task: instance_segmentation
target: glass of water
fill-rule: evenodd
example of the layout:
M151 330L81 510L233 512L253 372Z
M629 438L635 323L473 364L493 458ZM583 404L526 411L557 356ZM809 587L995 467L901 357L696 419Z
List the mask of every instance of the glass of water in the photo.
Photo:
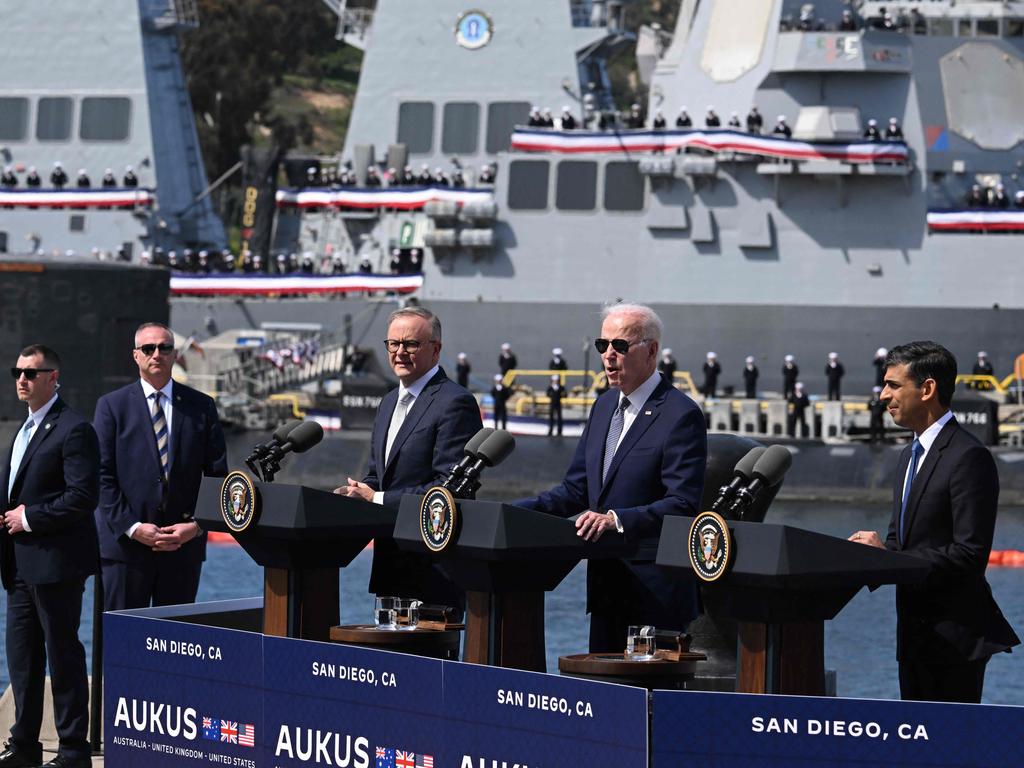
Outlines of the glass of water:
M628 627L627 635L626 658L633 661L648 661L655 658L656 650L655 627L648 625L632 625Z
M375 601L374 621L376 628L384 630L392 630L397 629L397 606L398 598L392 597L382 597L378 596Z
M423 602L413 599L397 598L395 603L396 623L398 629L403 630L415 630L418 623L419 615L419 609Z

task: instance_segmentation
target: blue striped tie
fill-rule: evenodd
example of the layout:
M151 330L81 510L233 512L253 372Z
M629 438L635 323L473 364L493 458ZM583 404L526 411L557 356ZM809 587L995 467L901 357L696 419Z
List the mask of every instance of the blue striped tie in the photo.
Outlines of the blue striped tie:
M602 486L606 479L615 454L619 439L622 433L624 424L624 413L630 404L628 398L622 397L615 412L614 413L611 420L606 440L602 472Z
M923 447L918 439L913 440L909 469L904 487L899 522L898 536L899 546L903 546L905 537L904 528L905 523L904 520L912 485L916 475L918 462L922 452Z
M165 480L169 475L169 459L168 428L161 402L162 392L158 391L151 395L154 402L151 417L162 470Z

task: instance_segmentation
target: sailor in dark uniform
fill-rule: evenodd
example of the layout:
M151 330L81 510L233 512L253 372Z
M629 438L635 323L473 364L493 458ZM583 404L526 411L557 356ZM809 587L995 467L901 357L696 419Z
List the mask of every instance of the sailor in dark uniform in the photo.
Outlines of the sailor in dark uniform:
M828 383L828 400L841 400L840 387L841 389L841 380L845 373L844 366L838 361L838 354L831 351L828 355L828 361L825 367L825 373Z
M873 393L871 398L868 403L869 419L869 438L871 443L876 443L884 440L884 415L886 411L886 403L879 398L882 391L882 386L877 385L873 387Z
M411 165L405 165L400 178L400 184L407 187L416 185L416 178L412 171Z
M131 188L137 187L139 183L138 179L131 165L126 166L126 167L123 179L123 186Z
M881 135L877 127L877 121L873 118L868 120L868 124L864 131L863 136L866 139L870 141L876 142L881 139Z
M54 169L50 176L50 181L53 188L60 190L68 183L68 177L62 165L59 161L54 161Z
M560 375L556 374L552 374L550 378L550 383L546 392L549 402L548 436L556 434L560 437L563 433L563 415L562 402L565 392Z
M545 128L554 128L554 120L550 108L544 108L542 112L541 126Z
M717 360L717 356L715 352L709 351L706 356L706 361L703 365L703 373L704 379L701 391L705 398L714 398L716 390L718 378L721 372L721 367Z
M1024 208L1024 190L1018 190L1014 196L1014 206L1019 209Z
M76 188L85 189L91 188L91 180L87 173L86 169L83 168L79 170L76 180Z
M784 364L782 368L783 384L783 397L788 398L793 394L796 381L799 375L799 369L792 354L786 354L784 357Z
M465 179L461 168L457 167L453 169L451 176L451 186L454 188L465 188Z
M721 126L721 122L719 117L712 106L708 106L705 118L705 126L709 128L717 128Z
M839 24L839 31L855 31L857 28L857 23L852 13L849 9L844 9Z
M755 363L755 359L752 355L745 358L745 366L743 372L743 376L745 388L745 397L748 399L756 399L757 395L757 382L759 375L759 371Z
M631 129L640 129L644 127L645 123L644 117L640 107L639 103L633 103L631 106L630 112L627 118L627 127Z
M391 256L389 264L389 270L392 275L399 275L402 271L402 266L401 251L397 248L393 248L391 252Z
M727 124L728 127L738 130L741 128L741 123L737 111L731 111L729 120Z
M971 208L983 208L988 206L988 198L985 192L979 184L973 184L966 197L966 205Z
M885 369L887 367L885 362L888 352L887 348L881 347L876 350L873 361L873 365L875 369L875 378L874 385L880 388L884 386Z
M507 429L507 401L511 393L509 388L504 385L502 374L494 374L494 386L492 387L491 394L493 401L493 416L495 429Z
M107 168L101 180L101 186L104 188L112 188L117 186L116 178L110 168Z
M0 176L0 186L7 188L15 188L18 184L18 180L12 166L8 165L4 167L2 176Z
M495 167L489 164L481 165L480 175L477 183L489 185L494 185L496 178Z
M763 129L763 117L756 106L752 106L746 118L747 131L752 134L760 134Z
M789 139L792 135L792 130L787 124L785 115L780 114L777 118L777 121L772 131L773 135L782 136Z
M527 123L528 127L543 127L543 123L539 107L535 105L531 107Z
M30 188L39 188L41 185L41 178L34 166L29 166L26 178L26 186Z
M661 357L657 365L658 370L670 384L674 384L674 378L677 368L677 364L672 354L671 348L663 348Z
M666 120L661 110L657 110L654 118L652 124L652 128L656 130L661 130L665 129L667 125Z
M692 128L692 120L687 111L687 109L684 105L680 110L675 122L676 128Z
M1006 192L1004 184L1001 183L997 183L991 194L991 207L1003 209L1008 208L1010 203L1009 198Z
M790 408L787 433L792 437L796 437L796 424L800 423L800 436L806 439L809 435L809 429L806 417L806 411L811 404L802 382L796 381L793 390L788 397Z
M977 354L977 360L972 369L972 375L979 376L994 376L994 369L987 357L987 352L980 350ZM988 390L992 389L992 384L987 381L980 381L976 382L971 382L971 388L978 390Z
M562 130L574 130L577 126L577 121L573 116L568 106L563 106L561 118L560 122Z
M370 166L367 171L367 174L365 182L366 187L371 188L376 188L381 186L381 179L375 166Z
M888 126L885 133L885 137L887 140L900 141L904 141L904 135L902 130L896 117L891 117L888 122Z
M425 163L421 165L421 170L417 180L419 185L424 186L431 186L433 182L433 178L430 172L429 164Z
M561 347L552 348L552 357L548 365L548 370L567 370L568 366L563 356L563 351Z
M434 169L433 182L434 186L441 187L449 187L449 181L442 168L439 166Z
M518 368L517 356L512 352L509 342L502 343L498 361L499 369L503 376L511 370Z
M458 384L465 389L469 389L469 376L471 372L471 367L466 353L462 352L457 354L456 373L456 379Z

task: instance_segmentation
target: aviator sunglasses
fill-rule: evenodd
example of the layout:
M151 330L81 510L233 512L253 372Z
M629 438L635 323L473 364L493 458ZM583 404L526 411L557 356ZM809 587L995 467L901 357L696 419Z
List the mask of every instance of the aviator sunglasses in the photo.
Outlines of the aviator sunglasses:
M50 368L23 368L13 367L10 369L12 377L16 380L19 379L22 374L24 374L25 378L30 381L35 380L38 374L52 372L56 369Z
M635 346L643 344L651 339L642 339L638 341L632 342L619 338L611 339L597 338L594 342L595 347L599 354L604 354L610 345L614 351L622 355L626 354L631 346Z

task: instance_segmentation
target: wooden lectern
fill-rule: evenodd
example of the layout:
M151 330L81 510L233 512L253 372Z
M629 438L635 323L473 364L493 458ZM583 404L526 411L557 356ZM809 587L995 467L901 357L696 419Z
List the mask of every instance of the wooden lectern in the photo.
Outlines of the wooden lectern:
M732 567L715 582L702 583L702 596L708 614L738 620L740 645L737 674L738 692L804 695L824 695L824 621L834 618L862 587L923 582L929 567L926 561L905 553L893 552L790 526L729 520L735 551ZM661 566L692 570L688 552L691 517L668 517L664 520L656 562Z
M258 519L244 531L233 535L242 547L264 570L264 634L327 641L331 627L339 623L339 568L346 566L377 536L391 536L396 514L380 505L302 486L253 482L261 507ZM195 517L204 530L231 532L221 513L221 478L203 478Z

